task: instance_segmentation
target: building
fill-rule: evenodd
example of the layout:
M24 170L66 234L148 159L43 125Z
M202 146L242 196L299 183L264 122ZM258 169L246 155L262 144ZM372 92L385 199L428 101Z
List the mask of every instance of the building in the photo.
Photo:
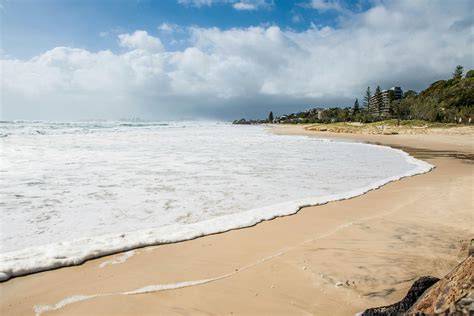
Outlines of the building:
M311 116L317 116L317 119L320 120L322 119L322 115L325 110L328 110L325 108L310 108L304 111L304 112Z
M376 94L370 97L368 108L370 113L375 116L391 116L391 106L393 101L398 101L402 99L403 93L402 89L399 87L393 87L387 90L382 90L379 95Z

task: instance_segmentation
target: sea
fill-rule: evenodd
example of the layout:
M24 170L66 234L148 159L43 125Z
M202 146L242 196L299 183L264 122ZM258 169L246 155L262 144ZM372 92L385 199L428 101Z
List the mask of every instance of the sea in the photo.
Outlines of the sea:
M146 246L170 243L253 225L262 221L295 213L302 207L355 197L395 180L429 171L433 167L400 150L378 145L320 139L316 137L276 135L266 126L233 125L223 122L159 122L113 121L47 122L3 121L0 126L0 280L59 267L79 264L89 259Z

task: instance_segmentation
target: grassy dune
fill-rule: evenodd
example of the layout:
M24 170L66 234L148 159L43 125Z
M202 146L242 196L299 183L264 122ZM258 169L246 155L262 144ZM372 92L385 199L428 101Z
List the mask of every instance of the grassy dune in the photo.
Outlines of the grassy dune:
M430 122L418 120L407 120L398 122L395 118L391 120L388 120L371 123L360 123L342 122L327 124L318 123L305 126L305 129L309 131L341 133L368 134L382 134L386 135L407 134L454 134L459 135L466 134L470 134L474 135L474 126L461 125L449 123Z

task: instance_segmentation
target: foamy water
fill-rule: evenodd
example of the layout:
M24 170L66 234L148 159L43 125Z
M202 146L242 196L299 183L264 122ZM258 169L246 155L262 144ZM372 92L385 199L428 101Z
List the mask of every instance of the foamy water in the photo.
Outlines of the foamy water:
M0 279L62 266L77 264L94 257L143 246L184 240L208 234L251 225L260 221L297 212L301 206L314 205L357 196L391 181L430 170L430 165L409 156L404 152L386 147L355 143L336 142L301 136L274 135L261 126L237 126L221 123L141 123L109 122L53 123L0 122L0 179L1 232L0 237Z

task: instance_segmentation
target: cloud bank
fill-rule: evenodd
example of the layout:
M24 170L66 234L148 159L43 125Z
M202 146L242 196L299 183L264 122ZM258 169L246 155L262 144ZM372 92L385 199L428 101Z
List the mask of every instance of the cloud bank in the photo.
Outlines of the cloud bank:
M400 85L406 89L421 89L433 81L448 77L455 65L460 64L467 68L473 68L473 20L470 15L469 2L402 1L392 4L380 4L367 11L342 17L338 27L313 27L301 32L283 30L276 26L226 29L189 27L187 48L177 51L168 51L158 37L140 30L118 36L118 45L123 49L117 53L109 50L96 52L70 47L57 47L29 60L0 57L2 119L77 119L133 117L138 116L151 119L176 119L197 117L230 118L262 115L270 110L281 112L299 110L312 106L335 105L350 105L356 97L361 97L366 87Z

